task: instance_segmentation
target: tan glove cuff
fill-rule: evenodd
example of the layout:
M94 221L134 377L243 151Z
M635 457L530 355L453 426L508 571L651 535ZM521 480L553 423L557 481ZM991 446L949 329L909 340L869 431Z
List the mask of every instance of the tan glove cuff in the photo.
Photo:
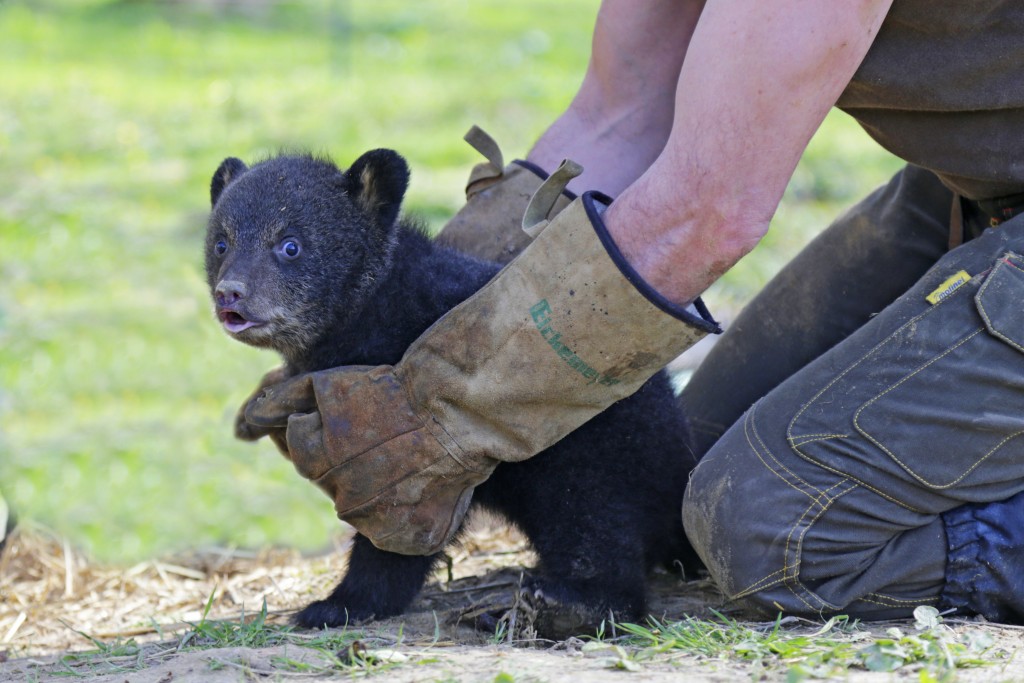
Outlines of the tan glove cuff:
M546 448L614 402L636 391L651 375L708 333L721 331L701 303L693 314L663 299L628 266L604 228L600 215L600 196L589 193L574 202L547 225L521 255L473 297L451 311L413 344L397 368L415 404L428 414L421 417L435 435L444 434L466 453L508 461L523 460Z
M474 125L464 138L488 160L472 168L466 188L466 204L450 220L437 236L437 242L479 258L504 264L509 262L523 250L532 238L521 229L522 216L532 197L548 176L544 170L528 162L517 160L506 165L496 141ZM555 215L573 200L574 196L566 191L552 208L549 215Z

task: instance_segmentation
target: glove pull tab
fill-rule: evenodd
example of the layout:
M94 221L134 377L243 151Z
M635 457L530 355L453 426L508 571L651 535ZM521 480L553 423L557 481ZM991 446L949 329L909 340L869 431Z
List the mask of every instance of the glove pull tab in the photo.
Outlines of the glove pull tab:
M474 124L464 136L464 140L488 161L477 164L472 168L465 188L467 199L499 181L504 176L504 163L502 153L496 141L487 133Z
M569 159L564 159L559 166L543 183L534 194L529 203L523 217L522 228L531 238L535 238L549 224L548 215L565 188L572 179L579 176L584 170L581 165Z

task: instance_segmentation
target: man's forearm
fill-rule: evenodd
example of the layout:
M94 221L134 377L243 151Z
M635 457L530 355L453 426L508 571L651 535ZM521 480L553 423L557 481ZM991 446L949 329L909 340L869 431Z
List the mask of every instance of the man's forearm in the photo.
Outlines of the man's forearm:
M565 113L541 136L526 158L546 169L553 170L566 156L583 165L586 172L569 187L580 191L594 188L615 196L638 178L659 155L668 138L674 117L675 89L688 45L704 4L702 0L604 0L597 17L593 36L591 57L580 89Z
M892 0L828 3L811 0L780 0L766 3L749 0L721 0L707 4L689 46L679 79L672 132L661 155L638 181L626 189L606 213L607 227L627 259L654 288L671 300L682 304L694 299L763 238L803 149L856 70L873 41Z

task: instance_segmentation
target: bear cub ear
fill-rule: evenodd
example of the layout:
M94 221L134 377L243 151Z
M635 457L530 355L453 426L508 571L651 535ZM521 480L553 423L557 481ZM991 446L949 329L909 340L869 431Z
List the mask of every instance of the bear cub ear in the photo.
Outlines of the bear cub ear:
M245 163L238 159L233 157L229 157L224 160L215 172L211 181L210 191L211 193L211 206L216 204L221 194L226 187L248 169Z
M410 175L407 163L398 153L387 149L375 149L360 156L343 175L346 190L356 203L383 227L389 227L397 220L402 200L407 189Z

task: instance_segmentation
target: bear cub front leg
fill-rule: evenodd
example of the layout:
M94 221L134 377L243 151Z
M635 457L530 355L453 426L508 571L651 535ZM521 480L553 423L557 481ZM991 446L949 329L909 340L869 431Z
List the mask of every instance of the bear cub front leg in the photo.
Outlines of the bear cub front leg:
M405 611L419 592L437 561L442 557L441 553L428 556L408 556L379 550L364 536L356 534L349 558L346 575L331 594L325 599L313 602L296 615L295 621L298 625L309 628L336 627L373 618L379 619L395 616Z

